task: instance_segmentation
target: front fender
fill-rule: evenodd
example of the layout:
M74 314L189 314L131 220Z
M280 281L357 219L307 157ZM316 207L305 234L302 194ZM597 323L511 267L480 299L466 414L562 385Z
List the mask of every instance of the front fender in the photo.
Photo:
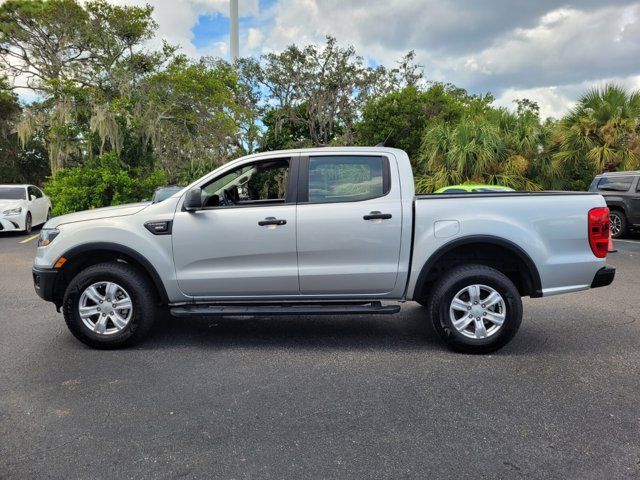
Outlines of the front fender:
M88 221L59 225L60 235L48 246L38 248L34 264L36 268L52 268L58 260L63 256L70 260L76 255L89 252L112 251L124 254L132 258L142 265L151 277L166 301L175 302L187 300L178 288L172 254L171 235L154 235L145 228L143 224L144 220L136 221L131 221L132 216L102 220Z

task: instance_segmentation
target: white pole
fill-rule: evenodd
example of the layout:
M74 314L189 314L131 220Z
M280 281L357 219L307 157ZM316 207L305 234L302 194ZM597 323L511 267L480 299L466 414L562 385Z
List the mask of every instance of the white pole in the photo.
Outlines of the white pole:
M238 4L238 0L230 0L230 45L231 61L234 62L238 59L239 55L239 27Z

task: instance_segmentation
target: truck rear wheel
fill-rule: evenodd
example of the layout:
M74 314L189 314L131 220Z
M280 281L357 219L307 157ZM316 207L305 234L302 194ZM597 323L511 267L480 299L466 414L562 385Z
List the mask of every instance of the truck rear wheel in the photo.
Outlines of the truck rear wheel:
M94 265L86 269L73 278L66 290L63 301L63 312L67 326L74 336L84 343L95 348L116 348L130 345L142 339L151 329L156 317L156 292L146 276L127 263L109 262Z
M483 265L468 265L455 268L438 281L429 300L428 309L436 331L449 347L459 352L472 353L489 353L502 347L510 341L519 329L523 312L520 294L511 280L499 271Z

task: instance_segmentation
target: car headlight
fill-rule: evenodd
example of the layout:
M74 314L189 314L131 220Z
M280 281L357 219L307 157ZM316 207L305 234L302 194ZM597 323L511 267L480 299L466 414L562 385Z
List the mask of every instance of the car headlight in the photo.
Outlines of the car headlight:
M57 229L41 229L37 244L38 247L43 247L48 245L59 235L60 231Z
M8 216L14 215L18 215L22 212L22 208L21 207L17 207L19 208L16 208L5 210L2 212L3 215Z

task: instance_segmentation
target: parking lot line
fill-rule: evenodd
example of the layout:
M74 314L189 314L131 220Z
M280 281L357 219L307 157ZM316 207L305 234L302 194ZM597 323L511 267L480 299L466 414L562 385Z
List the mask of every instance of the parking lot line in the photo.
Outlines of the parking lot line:
M22 244L26 243L38 237L39 235L40 234L36 234L23 240L18 243Z

